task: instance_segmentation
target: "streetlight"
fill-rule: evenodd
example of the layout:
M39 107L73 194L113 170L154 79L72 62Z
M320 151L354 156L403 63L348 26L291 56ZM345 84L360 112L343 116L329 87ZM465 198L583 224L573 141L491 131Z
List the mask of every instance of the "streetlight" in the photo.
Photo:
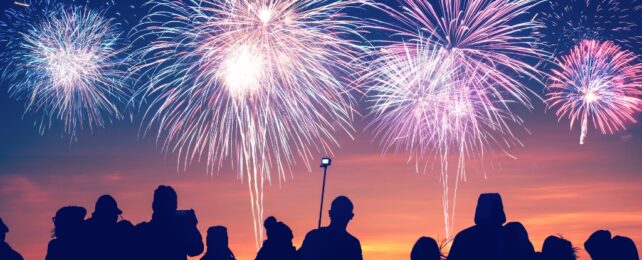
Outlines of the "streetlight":
M322 186L321 199L319 216L318 223L318 228L322 227L321 226L322 215L323 209L323 205L325 188L327 169L331 164L331 158L327 157L323 157L321 160L321 164L320 167L324 168L323 182Z

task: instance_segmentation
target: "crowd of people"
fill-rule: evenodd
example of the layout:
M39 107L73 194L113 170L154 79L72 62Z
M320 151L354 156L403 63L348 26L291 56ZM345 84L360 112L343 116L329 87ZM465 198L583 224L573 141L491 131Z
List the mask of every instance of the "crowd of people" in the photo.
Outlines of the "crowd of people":
M48 245L46 260L70 260L91 259L102 260L129 259L182 260L200 255L206 250L201 234L197 228L198 221L194 210L178 210L178 195L172 187L160 185L155 191L152 205L153 213L150 221L134 225L126 220L118 220L122 212L111 195L103 195L97 200L94 212L86 219L87 211L83 207L67 206L58 210L53 218L54 227L52 239ZM541 252L536 252L524 226L518 222L507 223L500 194L480 194L475 214L475 225L458 233L452 243L449 253L446 257L435 239L423 236L417 240L410 254L410 260L474 260L566 260L576 259L576 250L570 242L559 236L551 236L545 239ZM346 230L354 215L354 206L348 197L340 196L332 201L329 216L331 221L329 225L309 232L298 250L293 244L293 232L286 224L271 216L264 221L267 237L254 260L363 260L360 241ZM592 234L584 244L585 249L593 260L639 260L637 249L632 239L621 236L612 236L609 231L599 230ZM232 260L236 259L228 244L227 228L223 226L208 227L206 239L207 251L200 259L204 260ZM23 260L22 256L10 247L4 240L9 230L0 218L0 260Z

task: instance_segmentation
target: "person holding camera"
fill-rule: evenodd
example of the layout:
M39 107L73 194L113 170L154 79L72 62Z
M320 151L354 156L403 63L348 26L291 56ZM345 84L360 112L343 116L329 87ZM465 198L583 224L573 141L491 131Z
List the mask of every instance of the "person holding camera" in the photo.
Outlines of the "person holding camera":
M201 254L204 250L204 246L200 232L197 228L198 221L193 210L177 210L177 195L172 187L160 185L155 191L152 208L153 208L153 214L150 221L138 224L135 228L136 238L137 236L136 250L138 254L138 259L173 260L186 260L188 256L196 256Z

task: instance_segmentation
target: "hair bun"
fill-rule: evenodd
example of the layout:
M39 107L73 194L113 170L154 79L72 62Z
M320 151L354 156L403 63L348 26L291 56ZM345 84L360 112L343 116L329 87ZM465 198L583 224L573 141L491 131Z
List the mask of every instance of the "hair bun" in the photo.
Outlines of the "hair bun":
M277 222L276 218L272 216L269 216L264 222L264 227L267 229L269 229L274 226Z

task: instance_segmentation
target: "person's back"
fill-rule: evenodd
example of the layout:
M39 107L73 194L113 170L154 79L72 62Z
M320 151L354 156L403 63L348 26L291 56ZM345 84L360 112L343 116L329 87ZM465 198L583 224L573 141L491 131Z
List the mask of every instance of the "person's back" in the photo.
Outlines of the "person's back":
M5 260L23 260L23 257L17 252L10 247L8 243L6 243L5 238L6 240L6 235L9 231L9 229L4 223L0 217L0 259Z
M547 237L545 240L542 248L541 259L546 260L573 260L577 259L574 249L570 241L567 240L560 237L552 236Z
M503 236L502 225L506 220L502 202L500 195L495 193L491 194L481 194L479 198L475 214L475 226L470 227L458 233L455 238L448 256L447 260L468 260L472 259L485 260L501 260L506 259L504 255L505 251Z
M526 229L521 223L517 222L511 222L506 224L503 228L503 235L505 252L505 256L507 260L527 260L534 259L535 253L534 248L530 240Z
M440 249L437 243L433 238L427 237L420 237L416 242L411 252L410 257L411 260L441 260L441 254Z
M87 245L84 239L83 221L87 211L84 208L75 206L68 206L59 209L53 219L55 228L54 229L54 239L51 240L48 245L46 260L76 260L87 259Z
M170 260L186 260L188 256L196 256L201 254L204 250L204 246L201 235L196 226L198 222L193 210L187 211L177 211L177 196L175 191L169 186L159 186L156 190L154 194L153 208L154 212L150 222L144 222L137 225L134 230L136 241L136 254L138 259Z
M359 260L363 259L359 240L347 232L347 225L354 215L352 202L346 196L339 196L333 201L329 212L331 221L329 226L311 231L307 234L298 252L300 259L305 260L324 260L328 259L339 260Z
M108 195L103 195L97 200L94 213L91 218L85 221L86 235L88 246L88 250L92 255L92 259L98 260L129 259L133 258L130 247L132 243L133 225L127 221L122 221L118 222L118 216L123 213L118 207L114 198Z
M612 252L613 256L612 259L623 260L639 260L638 252L633 240L627 237L619 236L615 236L612 240Z
M270 216L265 220L264 225L266 230L267 238L264 242L255 259L258 260L270 260L274 259L285 260L293 260L297 259L297 255L296 248L292 245L293 234L290 228L282 222L277 222L275 217Z
M201 260L235 260L235 257L233 253L229 248L228 241L227 228L223 226L214 226L207 229L207 251Z

